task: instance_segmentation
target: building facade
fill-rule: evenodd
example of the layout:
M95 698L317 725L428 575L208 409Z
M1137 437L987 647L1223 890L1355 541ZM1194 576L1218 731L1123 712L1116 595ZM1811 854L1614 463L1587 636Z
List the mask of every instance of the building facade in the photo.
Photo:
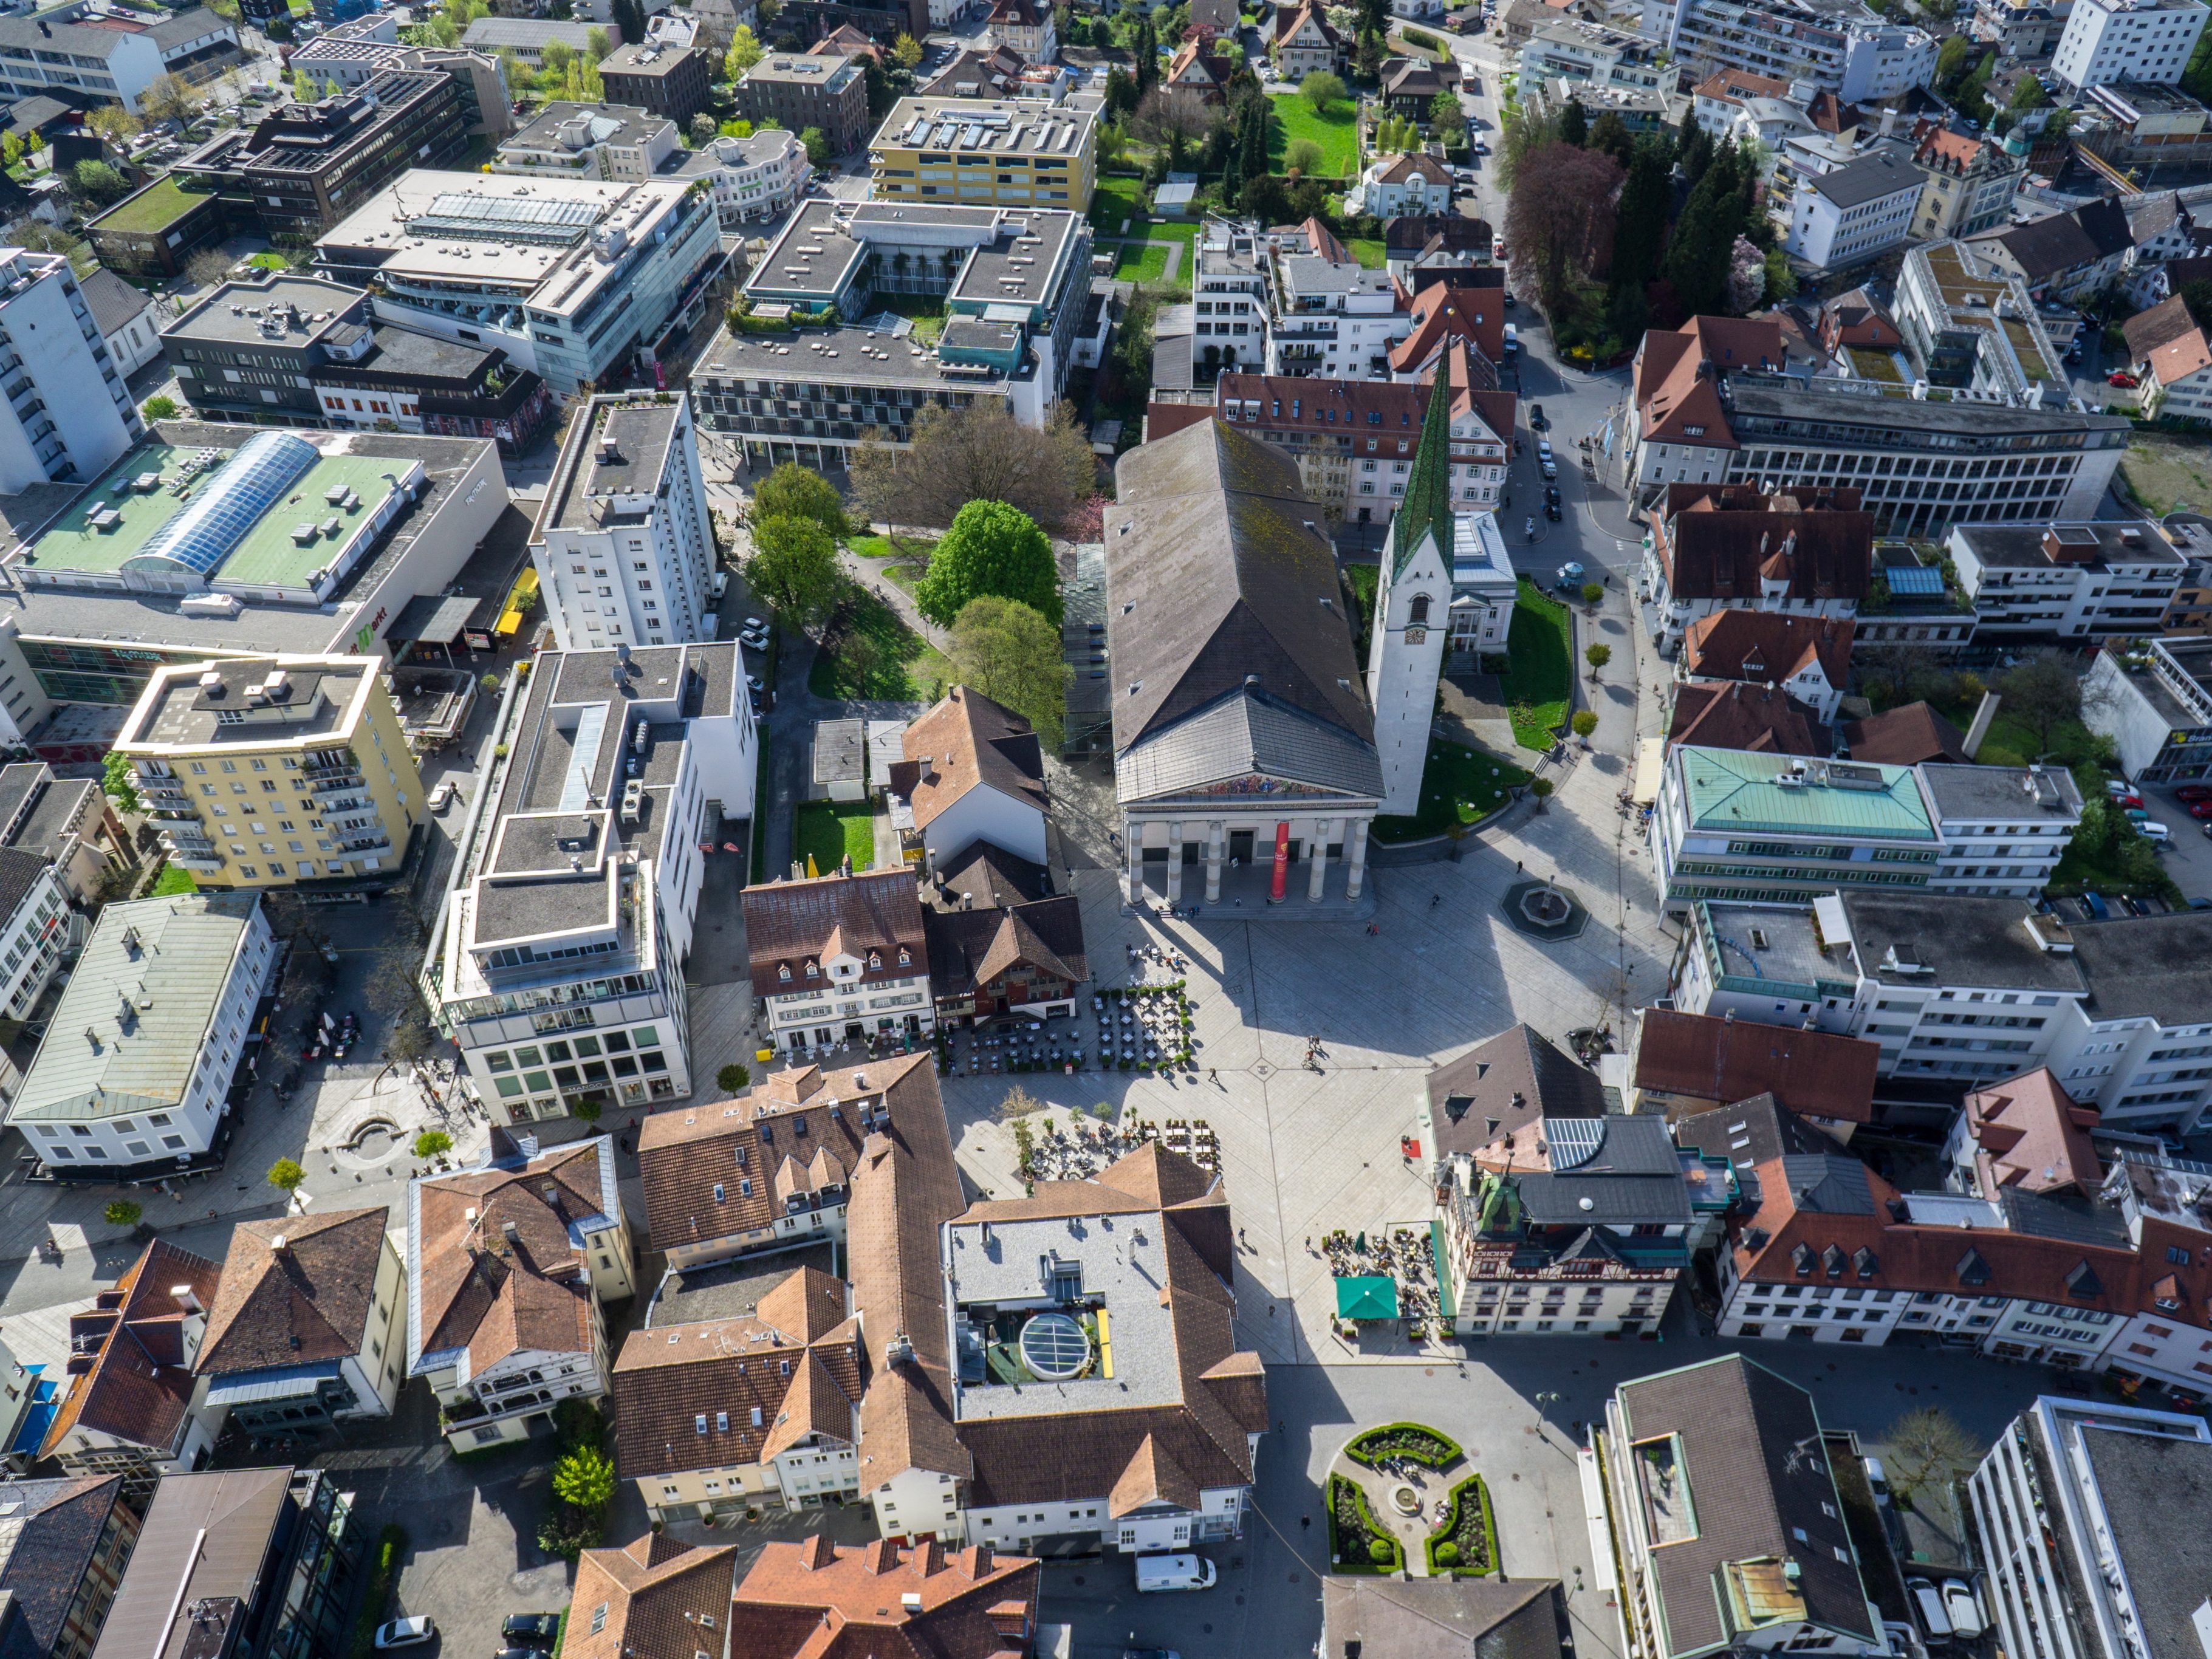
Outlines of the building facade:
M1923 177L1909 162L1888 150L1881 150L1828 172L1800 179L1784 245L1790 255L1819 271L1840 270L1875 259L1908 240L1924 185Z
M2063 520L2039 526L1967 522L1954 528L1946 544L1964 592L1975 605L1978 640L2044 639L2089 642L2155 634L2185 574L2187 563L2154 522L2126 520L2068 522Z
M2212 9L2195 0L2076 0L2052 57L2051 68L2059 79L2079 92L2115 81L2172 85L2181 78Z
M757 128L778 127L799 133L811 128L822 131L834 155L849 155L867 140L868 128L866 80L858 58L778 55L764 58L744 73L735 89L738 112Z
M623 45L598 65L607 101L639 108L682 125L708 107L714 65L706 50L650 38L646 41Z
M86 481L95 477L144 434L137 409L67 258L21 249L0 250L0 373L7 374L6 412L0 415L0 491L15 494L37 484Z
M1097 117L1071 106L1029 100L910 98L899 100L877 130L868 149L873 197L879 201L955 203L976 206L1043 206L1084 212L1097 180Z
M872 1035L925 1036L936 1027L927 946L914 871L903 865L890 870L789 879L747 887L742 894L753 988L764 1010L769 1045L796 1054L865 1040Z

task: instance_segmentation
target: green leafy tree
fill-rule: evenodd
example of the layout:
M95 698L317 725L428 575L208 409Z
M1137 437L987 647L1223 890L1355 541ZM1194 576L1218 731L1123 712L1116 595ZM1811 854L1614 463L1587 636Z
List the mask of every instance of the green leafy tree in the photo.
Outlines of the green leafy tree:
M313 82L304 70L295 70L292 78L292 87L295 98L302 103L314 100L315 92Z
M725 56L725 67L730 80L739 79L763 58L764 51L750 27L739 25L735 29L732 43Z
M835 156L826 137L819 128L807 127L800 134L801 142L806 151L810 164L817 167L828 167Z
M103 791L123 811L136 812L141 811L141 801L135 787L131 763L125 755L111 751L103 761Z
M976 500L962 507L933 553L926 573L914 592L921 613L942 626L951 626L972 599L988 594L1015 599L1039 612L1056 628L1061 618L1057 568L1047 536L1028 515L1003 501Z
M1310 104L1317 114L1326 113L1331 106L1346 95L1346 83L1339 76L1328 70L1316 70L1308 74L1299 83L1299 92Z
M1598 724L1598 718L1594 711L1587 709L1575 711L1570 723L1571 730L1577 737L1586 738L1595 732Z
M1733 245L1742 230L1746 216L1738 154L1735 145L1721 145L1691 192L1671 237L1662 272L1673 283L1686 313L1718 313L1723 308Z
M1617 112L1607 109L1591 123L1584 146L1610 155L1625 168L1631 166L1637 149L1635 139Z
M816 623L829 613L845 590L845 578L837 563L836 544L829 533L813 519L774 518L755 522L752 532L754 552L744 566L744 575L751 591L784 615L804 624Z
M635 45L644 38L644 27L636 0L612 0L610 8L615 29L619 31L623 45ZM611 54L615 43L613 33L605 27L594 25L587 29L586 52L596 64Z
M726 1093L733 1095L746 1086L750 1081L750 1069L743 1064L732 1062L720 1068L716 1075L717 1085Z
M441 1131L426 1130L416 1137L412 1147L413 1154L416 1158L427 1161L444 1155L451 1150L453 1144L450 1135Z
M757 519L787 518L813 520L834 538L842 538L851 533L842 499L836 489L818 474L795 463L787 462L778 466L755 489L753 514Z
M107 1203L103 1211L103 1218L111 1225L130 1228L136 1227L143 1218L143 1210L139 1205L128 1200L118 1199Z
M1285 161L1285 169L1289 173L1304 176L1318 173L1326 164L1325 153L1318 142L1311 139L1298 139L1288 147Z
M1058 629L1030 605L987 594L970 600L960 612L951 630L951 659L963 683L1027 718L1049 750L1059 749L1064 727L1066 689L1071 677Z
M2022 73L2008 103L2008 107L2014 112L2023 112L2048 106L2051 100L2040 80L2032 73Z
M1601 584L1595 582L1584 582L1581 588L1581 596L1586 605L1595 606L1603 596L1604 589Z
M112 204L130 192L131 185L116 167L104 161L88 159L76 163L70 173L71 185L76 192L95 204Z
M1586 647L1583 654L1592 671L1591 678L1595 680L1601 671L1612 659L1612 647L1604 642L1596 642Z
M2059 726L2079 717L2081 709L2081 679L2069 659L2057 651L2045 649L2028 655L1995 678L1992 688L2001 695L2007 716L2026 722L2034 731L2039 754L2050 749L2051 737Z
M120 146L143 131L143 123L137 116L128 112L118 103L107 103L96 107L87 118L87 123L105 143Z
M1584 146L1589 136L1588 117L1579 100L1570 99L1564 104L1559 115L1559 141L1579 148Z
M304 1181L306 1172L298 1162L289 1158L279 1158L271 1165L265 1176L266 1182L289 1195L295 1192Z
M919 66L924 55L923 48L910 33L902 31L896 34L890 50L891 59L898 68L910 73Z
M1455 131L1465 134L1466 115L1456 94L1448 89L1437 93L1432 99L1428 112L1428 123L1432 132L1440 137Z
M593 1445L583 1444L571 1448L556 1461L551 1482L555 1494L563 1501L588 1512L602 1511L612 1500L615 1485L615 1467L604 1451Z

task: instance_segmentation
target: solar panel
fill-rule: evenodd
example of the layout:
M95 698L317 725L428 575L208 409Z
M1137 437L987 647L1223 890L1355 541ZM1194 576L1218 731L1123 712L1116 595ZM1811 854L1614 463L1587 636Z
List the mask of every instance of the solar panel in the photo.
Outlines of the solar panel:
M1884 567L1882 574L1893 595L1939 595L1944 592L1943 578L1939 569L1921 566Z
M1602 1118L1581 1119L1547 1117L1542 1120L1542 1133L1550 1150L1552 1168L1555 1170L1571 1169L1584 1164L1597 1152L1605 1137L1605 1126Z
M516 240L559 244L571 243L597 220L600 209L588 201L474 195L444 191L434 198L428 212L407 221L408 234L417 236L443 235L473 240Z

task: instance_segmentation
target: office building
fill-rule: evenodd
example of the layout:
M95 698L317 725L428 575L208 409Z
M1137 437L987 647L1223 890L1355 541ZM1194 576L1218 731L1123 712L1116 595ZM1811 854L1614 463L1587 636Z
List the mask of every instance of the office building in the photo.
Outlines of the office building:
M2082 719L2090 730L2112 738L2126 775L2142 783L2198 781L2212 771L2212 642L2198 638L2169 638L2139 642L2124 650L2108 648L2100 653L2082 685Z
M752 815L757 736L733 642L539 654L503 768L491 781L488 827L456 869L439 924L429 970L436 1021L458 1046L475 1095L513 1123L565 1115L578 1100L632 1109L692 1093L683 963L690 949L706 843L720 844L719 821Z
M1946 544L1963 592L1975 606L1977 639L1985 643L2022 639L2087 641L2155 634L2186 570L2186 562L2154 523L2141 520L2060 520L2037 525L1968 522L1954 526Z
M679 169L685 177L708 179L712 185L718 215L724 229L738 229L755 218L773 218L793 206L812 173L805 147L794 132L770 126L744 138L717 137L688 154Z
M928 957L915 871L902 863L890 869L773 881L747 887L742 895L753 992L765 1012L769 1045L799 1054L885 1035L920 1039L935 1029Z
M713 202L681 179L617 183L411 170L318 240L317 265L341 282L376 288L379 319L471 344L500 346L516 367L540 374L558 397L620 378L624 365L702 316L723 256Z
M155 1489L127 1571L92 1659L178 1659L253 1655L258 1659L303 1659L338 1650L346 1639L357 1557L351 1533L350 1498L325 1470L268 1468L167 1474Z
M869 130L866 80L858 58L776 55L764 58L746 70L734 89L738 112L757 129L777 126L799 134L811 128L821 131L833 155L849 155L866 141Z
M0 19L0 95L9 101L46 94L77 104L113 101L138 114L146 89L161 76L173 75L192 85L203 85L244 63L234 26L204 6L162 13L93 13L88 4L70 3L33 15L29 9Z
M1811 1394L1753 1362L1734 1355L1622 1383L1612 1395L1583 1464L1584 1482L1601 1503L1621 1583L1620 1609L1632 1638L1650 1659L1680 1659L1724 1651L1781 1650L1789 1640L1832 1655L1881 1654L1886 1649L1829 1463L1830 1452Z
M640 181L654 177L674 158L684 153L675 122L640 108L610 102L589 105L562 101L542 105L536 118L501 142L491 161L492 172L558 178Z
M570 421L532 538L532 555L560 651L592 651L618 646L684 645L712 635L702 619L714 608L711 585L717 563L689 396L659 398L597 395Z
M592 24L585 21L495 15L477 17L462 35L461 46L483 53L511 52L532 71L542 66L544 47L556 41L580 57L591 53Z
M413 1179L408 1187L405 1215L408 1377L422 1377L438 1399L441 1428L456 1451L499 1444L550 1431L556 1408L564 1399L593 1400L609 1391L608 1352L601 1302L635 1295L632 1243L618 1194L612 1139L605 1135L566 1143L541 1154L532 1139L517 1139L495 1126L487 1160L475 1168Z
M683 125L707 107L714 67L706 51L654 39L619 47L599 64L606 101L640 110Z
M1916 125L1912 161L1926 182L1912 222L1911 236L1917 242L1972 236L2004 222L2027 170L2027 159L1992 139L1954 132L1939 123L1929 121Z
M5 374L6 412L0 415L0 493L16 494L36 485L71 482L96 476L143 434L137 411L95 317L65 256L16 248L0 249L0 374Z
M1940 859L1927 886L1929 892L2028 899L2041 895L2081 820L2082 802L2071 773L2062 768L1931 763L1913 768L1942 843Z
M1638 580L1648 625L1662 653L1671 654L1691 626L1725 611L1741 610L1818 622L1849 623L1863 603L1870 584L1874 526L1856 488L1764 493L1757 489L1675 483L1668 485L1648 514L1651 528Z
M112 750L130 762L136 787L171 857L205 887L252 889L351 881L400 870L427 813L420 777L374 658L242 656L157 668L125 722Z
M1826 173L1800 178L1784 244L1786 252L1819 271L1838 270L1875 259L1907 240L1925 183L1923 176L1905 157L1882 149Z
M436 70L453 81L468 134L501 138L515 126L504 70L494 52L465 47L407 46L398 43L396 20L387 12L358 18L321 32L293 50L291 68L307 73L315 86L328 84L343 92L353 91L385 70Z
M873 198L884 202L946 202L982 206L1045 206L1081 213L1087 208L1096 179L1097 116L1067 105L1048 105L1031 100L908 98L896 103L869 144Z
M2078 91L2115 82L2172 84L2179 82L2212 9L2196 0L2076 0L2052 58L2051 69L2059 80Z
M1947 240L1907 250L1897 283L1893 319L1917 377L1932 386L1973 393L1975 398L2014 407L2066 406L2071 396L2068 371L2045 328L2039 309L2021 278L1999 271L1984 272L1964 242Z
M36 1056L9 1108L9 1121L43 1165L57 1173L86 1171L109 1182L197 1166L228 1133L233 1079L247 1054L249 1030L276 958L272 934L255 893L182 895L111 904L101 911L52 1020Z
M264 236L312 239L352 211L401 171L417 167L439 167L459 158L467 148L466 127L454 82L441 72L386 70L357 90L309 104L287 102L252 126L222 131L181 158L172 171L186 188L214 194L236 223L257 224Z
M1847 104L1884 100L1928 84L1936 71L1936 41L1926 30L1887 21L1855 0L1644 0L1640 32L1656 38L1699 79L1720 70L1745 70L1787 82L1807 79Z

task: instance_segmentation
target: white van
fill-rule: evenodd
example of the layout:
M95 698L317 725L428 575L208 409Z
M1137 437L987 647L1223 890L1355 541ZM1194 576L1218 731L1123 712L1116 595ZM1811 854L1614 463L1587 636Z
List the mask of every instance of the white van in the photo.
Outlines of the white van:
M1503 336L1504 350L1509 356L1516 353L1519 349L1516 328L1515 325L1510 323L1504 325Z
M1139 1556L1135 1562L1135 1587L1139 1593L1206 1589L1215 1585L1218 1572L1213 1563L1191 1553Z
M1955 1632L1945 1609L1942 1598L1934 1585L1926 1579L1915 1577L1905 1580L1908 1595L1930 1644L1948 1644Z
M719 639L719 612L710 611L702 614L700 620L700 636L702 640L710 641Z
M2144 839L2156 844L2164 844L2171 842L2171 832L2166 825L2155 820L2146 820L2136 824L2138 834Z
M725 569L714 574L711 585L711 597L718 604L724 599L729 581L729 573Z

